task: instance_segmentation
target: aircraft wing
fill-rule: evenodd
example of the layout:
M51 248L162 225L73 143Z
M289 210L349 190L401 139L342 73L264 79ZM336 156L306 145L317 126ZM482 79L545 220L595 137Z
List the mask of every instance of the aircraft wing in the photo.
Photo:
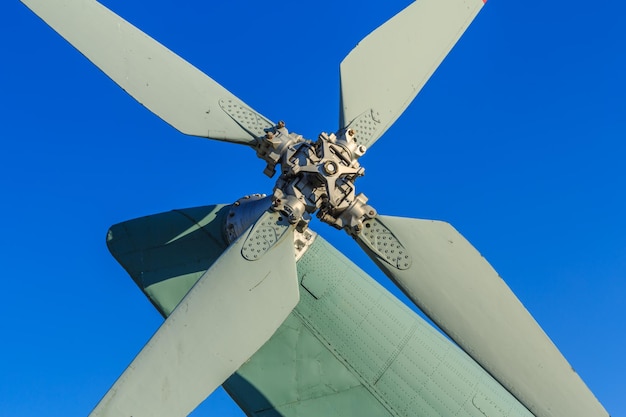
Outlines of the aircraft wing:
M268 342L222 385L248 416L268 417L335 416L357 415L363 417L432 415L532 417L531 413L467 355L362 271L347 258L318 236L297 264L300 295L300 302ZM109 249L165 318L173 310L186 293L227 247L222 232L229 206L217 205L169 212L125 222L112 227L108 239Z

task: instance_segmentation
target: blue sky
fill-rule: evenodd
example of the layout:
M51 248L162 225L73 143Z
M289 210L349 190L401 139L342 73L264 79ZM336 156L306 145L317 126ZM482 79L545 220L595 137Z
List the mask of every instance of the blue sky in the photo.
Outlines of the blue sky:
M361 161L367 173L356 184L380 213L449 221L483 253L548 333L613 417L626 416L626 359L626 218L626 167L626 30L623 22L626 6L618 1L584 2L580 0L541 2L491 0L407 111ZM105 244L106 228L120 221L177 208L231 202L245 194L271 191L274 182L262 174L264 164L245 147L183 136L137 104L16 0L2 2L0 86L0 176L2 231L0 258L4 318L0 325L0 416L85 416L161 323L161 318L108 253ZM210 75L252 107L273 120L284 119L290 129L311 138L338 127L338 63L362 37L408 4L409 0L288 2L284 1L247 2L109 0L104 3ZM396 291L346 236L319 223L313 227L391 290ZM194 415L243 416L223 393L217 391Z

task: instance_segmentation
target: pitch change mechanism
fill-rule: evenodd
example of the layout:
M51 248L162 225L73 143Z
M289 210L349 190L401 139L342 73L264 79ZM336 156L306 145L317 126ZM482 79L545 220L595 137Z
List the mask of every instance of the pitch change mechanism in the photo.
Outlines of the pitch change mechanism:
M264 173L271 178L275 173L277 164L281 164L281 172L273 191L273 209L284 213L292 224L296 224L299 231L306 229L310 220L310 214L317 212L317 218L339 229L344 229L353 236L358 234L363 228L363 222L376 216L376 211L367 204L367 198L363 193L356 195L354 181L365 173L357 160L366 152L366 147L357 142L355 130L345 128L336 134L321 133L315 143L300 136L289 132L282 121L257 142L257 155L268 163Z

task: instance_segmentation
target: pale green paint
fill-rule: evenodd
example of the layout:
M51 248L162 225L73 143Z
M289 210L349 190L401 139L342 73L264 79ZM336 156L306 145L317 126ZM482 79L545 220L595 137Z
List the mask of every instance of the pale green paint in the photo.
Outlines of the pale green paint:
M173 127L185 134L250 145L255 144L255 138L264 134L264 129L275 125L253 110L214 80L150 37L96 1L92 0L20 0L136 100ZM244 113L242 121L235 121L230 114Z
M300 294L294 246L294 229L280 213L265 211L250 231L229 246L192 287L91 413L90 417L146 415L167 417L188 415L210 394L232 375L272 337L298 304ZM159 260L164 271L171 271L163 260L167 259L166 249L177 242L193 236L192 232L175 234L180 238L166 240L164 244L150 245L149 250L135 254L147 270L154 270L144 262L148 259ZM250 240L257 235L273 240L272 249L261 254L255 250L263 245ZM124 234L111 231L109 241L114 247L118 233L123 238ZM241 256L247 251L254 263ZM168 235L175 222L168 222ZM185 266L179 263L173 266L178 270ZM132 242L135 233L126 233ZM196 236L206 236L200 228ZM159 257L150 256L154 251Z
M340 119L340 128L349 127L356 130L358 143L370 148L395 121L412 101L472 21L484 4L483 0L420 0L412 3L360 41L340 65L341 108Z
M469 357L318 236L318 238L297 264L300 283L300 303L269 341L223 385L248 416L267 417L349 416L508 417L529 417L533 415ZM193 284L193 279L209 267L226 247L221 231L228 206L212 206L170 212L131 221L112 227L109 242L110 249L165 317Z
M140 218L112 226L107 236L107 243L111 252L138 285L148 296L158 310L167 317L204 272L209 268L227 247L220 230L229 209L222 204L168 212Z
M543 330L499 275L470 243L449 224L444 222L387 216L380 216L365 223L364 231L357 237L357 241L380 268L407 296L451 338L530 410L540 417L596 417L607 416L604 409ZM402 242L403 248L395 250L398 257L394 255L394 242Z
M225 382L224 387L244 411L249 415L262 417L277 416L345 416L350 415L367 417L369 416L392 416L379 401L371 395L354 373L349 370L305 324L296 314L292 314L271 339L233 376Z

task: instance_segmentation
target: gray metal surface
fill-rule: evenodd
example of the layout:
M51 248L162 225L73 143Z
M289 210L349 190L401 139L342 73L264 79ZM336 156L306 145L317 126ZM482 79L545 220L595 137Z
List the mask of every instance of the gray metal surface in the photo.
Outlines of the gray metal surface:
M356 131L359 143L369 147L386 131L407 107L463 33L484 4L483 0L417 0L362 40L341 63L341 105L340 128L348 126Z
M224 235L229 243L233 242L247 230L272 203L271 196L266 196L262 194L255 194L238 199L235 203L231 205L226 220L225 231ZM296 260L300 259L315 240L317 233L308 228L302 231L294 230L294 247Z
M263 129L274 125L212 79L144 33L94 0L20 0L135 99L172 126L185 134L251 145L256 137L264 135ZM238 115L238 121L234 120L231 114Z
M281 164L281 173L275 185L272 200L272 209L281 211L299 231L307 227L312 214L316 212L319 219L339 229L343 228L350 233L357 233L362 227L363 218L373 218L376 213L372 207L366 204L368 198L361 194L356 195L354 181L365 173L358 161L365 151L363 147L358 145L352 129L343 130L339 136L322 132L315 143L300 136L289 132L282 121L260 141L256 154L268 163L264 172L271 177L275 172L276 165Z
M272 335L298 303L299 296L292 228L288 228L280 240L257 260L249 261L242 257L242 248L246 239L246 234L230 246L201 278L185 297L89 416L175 417L187 415L216 388L221 384L260 348ZM267 220L273 213L269 213L261 217L259 221Z
M384 226L381 233L371 232L366 242L361 236L356 240L377 264L435 323L534 414L538 417L593 417L608 416L605 410L548 337L496 272L472 245L447 223L385 216L380 216L375 220ZM413 260L409 268L400 269L382 255L380 250L371 250L372 242L378 249L385 246L376 244L376 240L386 238L389 232L405 247Z

